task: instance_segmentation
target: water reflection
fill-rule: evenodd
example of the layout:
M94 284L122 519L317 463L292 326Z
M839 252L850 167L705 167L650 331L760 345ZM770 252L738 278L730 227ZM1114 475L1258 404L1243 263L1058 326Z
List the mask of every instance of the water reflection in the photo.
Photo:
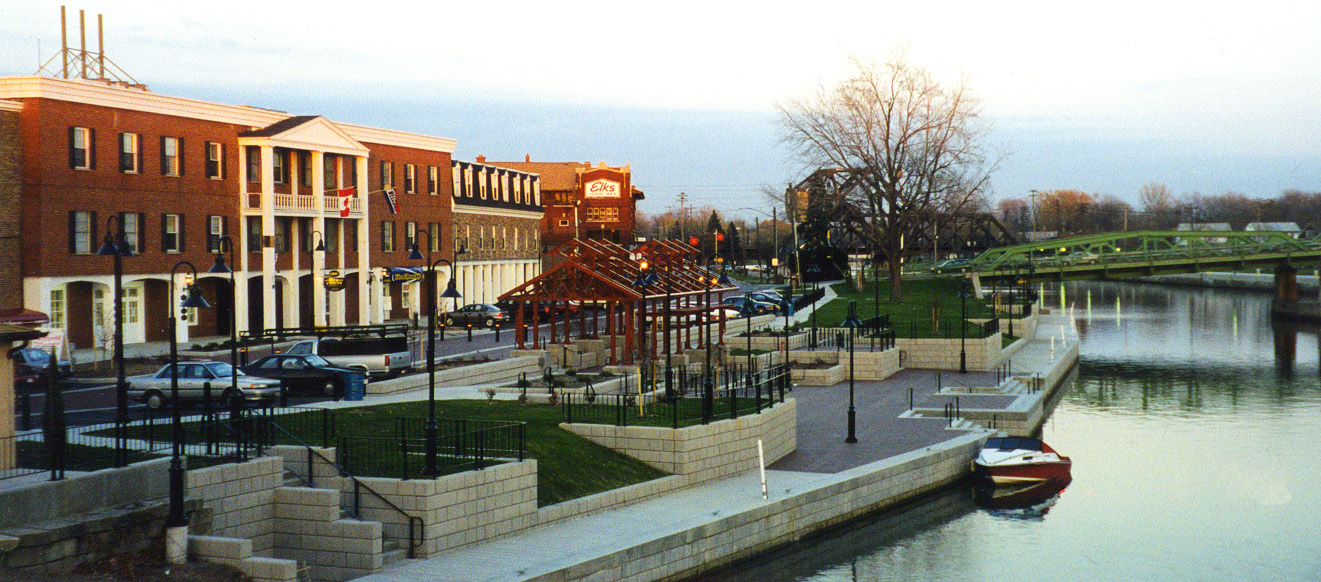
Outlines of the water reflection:
M1042 520L1058 500L1071 481L1071 477L1032 483L996 486L982 482L972 485L973 497L976 505L996 517L1012 519L1035 520Z
M824 581L861 580L1142 580L1146 582L1197 580L1318 580L1321 576L1321 459L1321 347L1316 326L1271 325L1268 294L1109 283L1073 283L1065 285L1066 296L1091 300L1078 315L1081 361L1075 388L1064 397L1043 430L1042 438L1075 459L1072 484L1016 511L1001 508L966 486L853 526L704 580ZM1047 297L1044 304L1058 305L1058 297Z

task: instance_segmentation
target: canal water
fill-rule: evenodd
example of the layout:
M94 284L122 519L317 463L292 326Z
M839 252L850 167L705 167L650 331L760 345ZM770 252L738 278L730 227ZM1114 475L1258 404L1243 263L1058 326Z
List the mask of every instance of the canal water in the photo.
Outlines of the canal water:
M1017 509L963 484L694 580L711 581L835 581L1138 580L1144 582L1206 580L1321 580L1321 375L1316 327L1271 325L1268 293L1091 282L1048 286L1042 302L1050 309L1073 309L1081 339L1078 376L1042 430L1042 439L1073 459L1072 482L1056 495L1027 493Z

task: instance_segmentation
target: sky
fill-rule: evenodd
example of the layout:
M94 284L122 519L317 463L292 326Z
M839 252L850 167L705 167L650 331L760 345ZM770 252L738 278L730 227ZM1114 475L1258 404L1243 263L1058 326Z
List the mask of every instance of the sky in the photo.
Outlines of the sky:
M947 83L967 82L991 128L984 149L998 162L991 176L991 200L1025 197L1030 190L1076 189L1095 195L1114 195L1136 206L1141 185L1162 182L1177 194L1238 192L1253 198L1273 198L1286 189L1321 190L1321 3L1260 1L1252 3L1134 2L931 2L910 4L822 0L810 3L694 2L405 2L337 3L228 1L223 3L91 0L67 7L70 43L78 45L78 10L87 13L89 48L96 49L96 15L104 16L106 54L114 63L155 92L229 104L241 104L456 139L456 159L608 162L631 165L635 182L647 195L639 210L653 215L677 208L680 191L692 206L710 206L746 219L770 210L764 189L780 190L809 173L782 145L777 107L832 85L849 74L851 57L882 62L898 48ZM6 0L0 2L0 75L32 75L60 49L59 6L57 2Z

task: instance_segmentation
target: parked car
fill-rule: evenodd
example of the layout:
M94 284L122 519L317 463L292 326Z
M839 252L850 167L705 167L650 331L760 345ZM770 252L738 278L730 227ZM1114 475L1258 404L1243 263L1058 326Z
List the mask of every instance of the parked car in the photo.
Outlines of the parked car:
M291 346L285 353L290 354L312 354L320 356L333 365L360 371L375 377L383 376L388 377L397 376L413 367L412 352L409 347L407 338L402 336L387 337L321 338L301 341Z
M548 321L551 316L551 307L548 302L528 301L506 301L498 301L494 305L509 315L512 320L516 315L519 309L523 309L523 314L524 322L530 325L535 312L538 321Z
M50 364L51 354L43 349L29 347L18 350L13 354L13 359L16 366L22 364L44 369L48 369ZM69 374L72 370L72 362L65 360L60 360L57 365L61 374Z
M508 313L493 304L470 304L447 314L444 321L447 326L480 325L487 327L493 327L498 323L506 327L512 320Z
M933 273L943 274L946 273L954 273L965 272L967 269L967 265L971 263L973 259L963 258L956 258L943 261L937 264L931 269Z
M753 308L759 314L772 313L776 311L779 306L778 304L751 299ZM744 296L726 297L721 303L728 305L737 310L742 311L745 300Z
M342 397L350 374L360 374L360 371L334 365L323 357L313 354L295 354L286 353L267 356L239 369L247 375L281 380L289 392L336 397Z
M227 362L179 362L178 367L179 402L201 402L204 398L208 388L213 399L222 406L228 406L237 398L249 403L263 404L271 402L279 396L280 382L276 380L239 374L237 378L238 392L233 389L231 376L233 369ZM167 364L154 374L129 378L128 397L145 402L151 409L159 409L168 404L171 392L171 365Z
M747 293L747 295L758 301L769 303L776 305L776 311L783 311L785 308L786 301L779 293L772 291L755 291Z

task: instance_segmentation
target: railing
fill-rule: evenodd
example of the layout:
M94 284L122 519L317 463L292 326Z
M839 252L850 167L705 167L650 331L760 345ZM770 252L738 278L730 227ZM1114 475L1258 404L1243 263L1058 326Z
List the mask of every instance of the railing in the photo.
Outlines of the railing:
M480 470L494 464L523 460L526 456L526 423L445 419L437 419L436 459L437 463L437 475L426 474L427 435L425 429L427 418L397 418L395 437L340 437L338 444L339 457L345 468L365 476L396 477L402 479L424 478L470 470Z
M280 211L307 212L315 212L316 195L277 193L273 195L275 210ZM338 215L342 204L338 196L323 196L323 212L328 215ZM363 214L363 198L359 196L352 196L349 201L350 214ZM262 195L260 192L249 192L247 198L247 208L252 209L260 208Z
M586 395L566 393L561 396L562 414L568 423L612 424L619 427L633 425L682 427L708 423L715 420L756 414L775 405L777 395L782 404L786 392L791 390L789 367L779 364L763 369L749 369L743 366L722 367L710 376L710 397L707 396L708 376L681 370L672 370L670 375L661 374L655 385L657 389L639 394L620 394L598 395L589 399Z
M897 322L895 326L897 335L909 339L935 338L940 339L957 339L961 338L976 339L982 339L999 332L999 318L994 318L981 323L970 321L964 322L957 318L940 318L938 319L917 319L904 322Z
M855 351L873 352L884 351L895 348L895 332L891 329L885 329L874 332L864 327L853 328L853 343ZM809 345L815 345L815 351L845 351L849 349L850 328L836 327L819 327L810 329L815 335Z

